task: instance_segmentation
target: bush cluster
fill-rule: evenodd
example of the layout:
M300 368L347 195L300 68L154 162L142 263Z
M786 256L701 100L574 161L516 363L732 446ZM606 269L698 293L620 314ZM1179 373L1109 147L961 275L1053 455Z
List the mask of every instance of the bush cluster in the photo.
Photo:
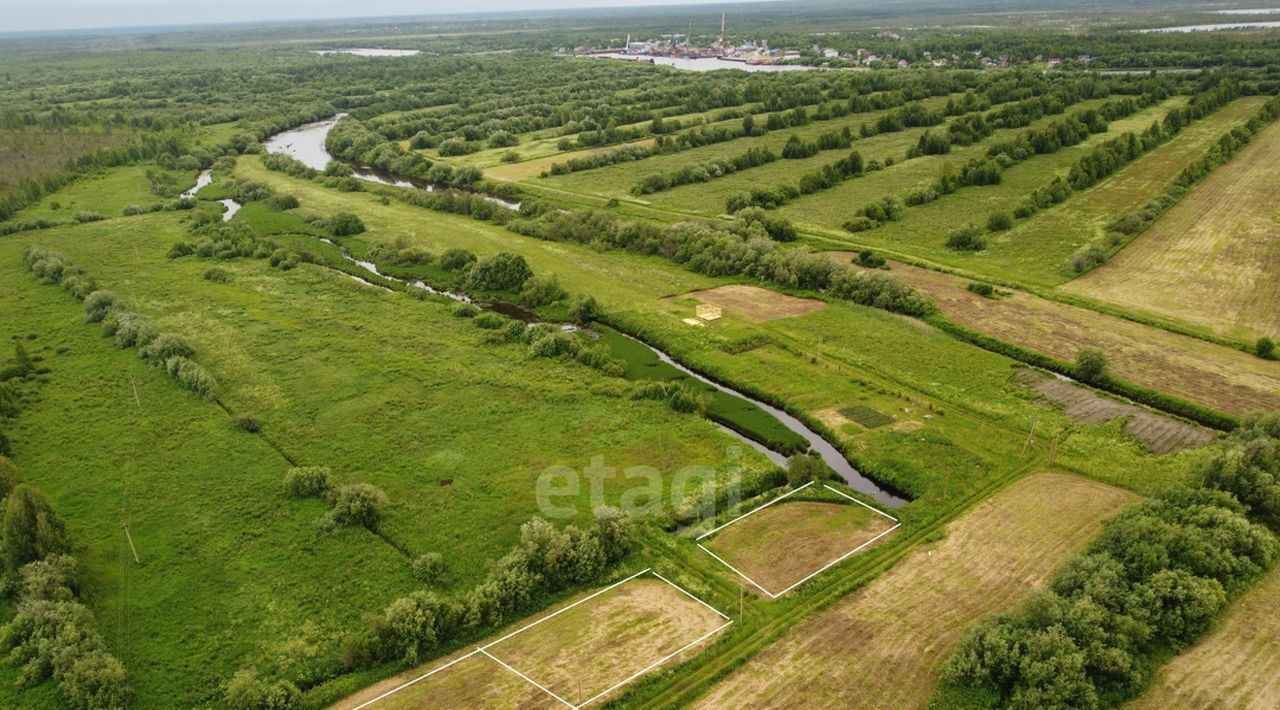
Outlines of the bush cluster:
M637 195L644 195L663 191L687 184L704 182L775 161L778 157L766 147L751 147L741 154L730 158L718 158L682 167L671 172L650 174L632 186L631 193Z
M707 390L688 380L667 381L655 380L634 384L629 396L633 399L646 399L664 401L675 411L685 413L704 414L710 404L712 396Z
M1056 574L1048 589L1035 593L1019 612L990 619L968 631L944 670L945 681L991 695L998 706L1096 708L1134 695L1145 685L1157 658L1185 647L1205 632L1230 599L1270 566L1277 553L1276 538L1262 526L1250 522L1243 507L1231 494L1199 488L1177 490L1133 506L1108 521L1084 554L1068 562Z
M952 229L947 232L945 242L947 247L957 251L969 251L973 252L980 251L986 248L986 242L981 229L975 224L969 223Z
M0 552L6 573L16 582L8 587L16 613L0 631L0 649L7 664L20 667L19 686L32 686L52 677L70 706L80 708L123 707L128 696L124 666L109 653L89 608L79 601L81 590L76 560L69 554L71 547L64 524L37 490L21 482L16 470L8 460L0 456L0 488L3 517L0 521Z
M521 527L519 542L512 551L494 563L485 579L457 600L427 592L415 592L392 601L383 612L370 618L368 628L347 639L342 658L348 668L365 667L392 660L414 663L455 639L464 631L497 625L518 615L548 594L596 581L611 566L626 556L634 543L631 521L615 509L602 507L595 512L595 524L586 530L570 525L558 530L541 518L532 519Z
M208 399L216 398L218 391L216 380L191 359L194 355L194 348L183 338L169 334L163 334L141 315L128 311L122 301L109 291L96 289L96 281L57 253L28 247L24 252L24 258L29 268L42 282L60 284L83 303L85 322L101 322L104 336L113 336L118 348L137 347L140 356L158 366L163 366L172 377L185 387Z
M825 292L835 297L908 315L924 315L933 312L933 305L892 274L861 274L840 265L826 256L792 248L784 249L767 236L754 235L738 226L727 228L718 224L687 222L661 226L622 219L608 212L576 211L547 211L533 219L522 219L508 224L508 230L552 241L566 241L602 248L620 248L637 253L663 256L696 272L714 276L747 276L784 287Z

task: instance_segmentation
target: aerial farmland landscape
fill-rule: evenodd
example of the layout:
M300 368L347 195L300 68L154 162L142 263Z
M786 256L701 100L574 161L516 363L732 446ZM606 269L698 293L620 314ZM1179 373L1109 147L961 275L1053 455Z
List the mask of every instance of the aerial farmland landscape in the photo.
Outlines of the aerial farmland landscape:
M418 709L439 708L1280 709L1280 7L1248 2L1041 0L479 0L463 6L397 0L181 4L151 0L12 0L0 29L0 708Z

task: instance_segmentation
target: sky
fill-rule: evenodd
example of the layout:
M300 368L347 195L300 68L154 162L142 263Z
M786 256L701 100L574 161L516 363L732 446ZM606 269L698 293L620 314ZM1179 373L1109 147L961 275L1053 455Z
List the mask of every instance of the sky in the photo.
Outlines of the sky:
M714 0L467 0L463 2L434 0L287 0L0 0L0 33L30 31L241 22L298 19L304 20L350 17L366 17L560 9L588 7L633 7L650 5L705 4Z

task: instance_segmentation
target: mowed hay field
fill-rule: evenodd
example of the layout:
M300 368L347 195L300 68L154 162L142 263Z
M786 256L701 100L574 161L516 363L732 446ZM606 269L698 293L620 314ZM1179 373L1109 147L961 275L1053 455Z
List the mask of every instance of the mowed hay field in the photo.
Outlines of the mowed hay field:
M703 303L721 307L724 311L738 315L751 322L757 323L782 318L807 314L825 307L825 303L819 300L793 297L773 290L751 285L727 285L710 289L692 292L686 295Z
M1081 348L1098 348L1106 354L1111 370L1116 377L1235 415L1280 408L1280 365L1227 347L1082 308L1047 300L1020 291L995 300L967 291L965 278L894 262L893 271L935 302L948 319L990 336L1066 361L1074 361Z
M931 695L938 672L963 630L982 617L1010 609L1030 588L1044 583L1063 559L1086 544L1104 520L1135 497L1131 493L1071 475L1045 472L1020 480L949 525L945 540L916 549L881 578L800 624L711 689L696 707L796 707L902 708L923 706Z
M574 705L590 700L647 669L651 665L725 626L726 618L666 582L650 576L640 576L591 598L588 593L497 634L482 648L493 658L480 654L464 659L466 651L427 665L365 689L335 705L339 708L354 708L434 669L441 669L378 702L375 707L397 708L454 707L557 707L561 704L492 659L496 658Z
M1148 690L1141 698L1126 706L1130 710L1162 710L1166 708L1209 710L1228 708L1271 710L1280 706L1280 616L1275 612L1280 603L1280 569L1274 569L1234 603L1215 629L1160 669Z
M1223 336L1250 339L1263 335L1280 337L1280 227L1280 123L1271 124L1228 164L1218 168L1109 263L1062 287L1066 291L1119 304L1132 309L1188 322Z
M781 502L763 509L725 528L703 542L704 546L772 593L777 594L853 550L877 538L895 525L892 520L858 504L803 500ZM754 586L748 586L749 591L757 591Z

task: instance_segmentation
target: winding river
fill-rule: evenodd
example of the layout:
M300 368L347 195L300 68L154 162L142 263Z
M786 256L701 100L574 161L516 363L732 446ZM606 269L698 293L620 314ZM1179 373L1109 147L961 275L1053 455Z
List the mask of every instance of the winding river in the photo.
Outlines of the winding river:
M857 470L835 446L799 419L778 408L756 399L690 369L663 351L645 342L636 340L654 352L661 361L700 381L725 393L754 404L808 442L812 453L817 455L853 489L868 495L883 506L896 508L910 501L880 486ZM271 137L263 143L268 152L284 153L314 168L321 169L333 158L324 147L325 137L343 114L332 118L300 127ZM465 294L436 289L421 281L395 278L379 272L375 263L358 259L339 247L345 259L374 275L456 300L472 302ZM775 464L785 465L786 455L727 427L721 426L722 430L763 454ZM413 188L414 184L403 181L398 182L373 173L357 173L356 177L382 184ZM499 304L488 307L513 316L512 308ZM513 313L523 320L530 321L533 314ZM366 285L380 287L375 283L352 276ZM560 326L571 330L575 326Z

